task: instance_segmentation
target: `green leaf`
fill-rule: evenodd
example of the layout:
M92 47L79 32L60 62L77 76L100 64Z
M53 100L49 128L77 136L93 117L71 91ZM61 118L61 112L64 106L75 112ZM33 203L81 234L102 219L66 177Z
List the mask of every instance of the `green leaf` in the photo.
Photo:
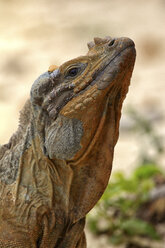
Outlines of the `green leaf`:
M153 164L147 164L140 166L136 169L134 173L134 177L138 179L142 179L140 180L150 178L156 175L161 173L161 171L158 166L157 166Z
M123 236L122 234L113 234L109 239L110 243L111 243L115 245L119 245L119 244L123 243L123 239L124 241Z
M96 234L98 232L97 221L96 219L92 218L89 217L88 221L89 227L90 228L92 232Z
M124 220L122 224L121 222L121 229L126 233L131 236L138 235L144 235L149 237L153 239L158 239L159 237L159 236L156 231L151 225L146 222L142 220L138 219L134 218L136 219L132 219Z

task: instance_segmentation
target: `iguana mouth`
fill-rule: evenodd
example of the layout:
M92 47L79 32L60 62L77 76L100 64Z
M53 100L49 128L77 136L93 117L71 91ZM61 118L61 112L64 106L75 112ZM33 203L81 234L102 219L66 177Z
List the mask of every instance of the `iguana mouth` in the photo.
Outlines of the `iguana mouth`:
M107 62L107 57L103 60L102 65L99 66L98 71L97 69L93 75L92 74L92 79L89 84L88 84L82 89L78 91L79 92L75 94L76 96L80 94L82 94L92 86L96 84L97 84L98 88L98 90L102 90L109 86L111 82L113 82L119 71L118 68L123 62L123 57L121 61L119 59L120 55L121 56L125 53L126 56L132 52L136 51L135 50L134 45L133 41L132 44L122 49L122 50L109 60ZM115 71L114 68L116 63L118 67L117 67ZM130 52L127 51L129 50Z
M127 47L122 50L111 59L98 74L96 78L96 81L99 81L99 83L97 83L99 91L100 90L102 90L109 86L109 83L113 82L117 75L119 71L119 67L123 64L123 56L129 56L127 55L131 53L134 48L134 45L132 45ZM115 65L117 64L118 65L115 70ZM122 59L119 58L122 56Z

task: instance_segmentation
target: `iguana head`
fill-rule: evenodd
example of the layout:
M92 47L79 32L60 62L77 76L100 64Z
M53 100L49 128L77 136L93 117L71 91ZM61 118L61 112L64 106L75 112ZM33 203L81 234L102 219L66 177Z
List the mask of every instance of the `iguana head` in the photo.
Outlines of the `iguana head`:
M127 92L133 68L135 57L135 50L133 41L127 38L120 38L114 39L107 37L103 39L99 38L94 38L94 42L88 43L89 50L87 55L76 58L65 63L58 67L51 66L49 71L40 76L35 82L32 88L31 94L32 98L32 102L42 107L48 117L47 119L45 145L50 157L68 160L76 160L82 156L89 146L93 139L96 133L103 116L107 113L108 106L112 106L116 113L115 119L116 123L114 132L117 140L118 128L118 124L120 117L121 104Z
M99 38L95 38L93 42L88 43L89 51L86 56L81 56L75 59L69 61L63 64L58 68L52 66L49 70L50 76L52 79L56 81L56 86L48 97L48 99L45 99L45 104L49 104L49 115L54 118L59 113L69 116L74 116L81 115L80 113L85 111L86 113L86 108L89 108L89 103L96 99L97 95L101 95L103 92L99 91L106 89L105 92L109 91L109 86L111 87L116 77L122 73L126 73L126 69L128 70L133 65L135 56L135 52L134 45L133 41L127 38L113 39L109 37L103 39ZM70 103L66 105L67 101ZM59 99L61 96L61 102ZM72 97L74 99L71 101Z

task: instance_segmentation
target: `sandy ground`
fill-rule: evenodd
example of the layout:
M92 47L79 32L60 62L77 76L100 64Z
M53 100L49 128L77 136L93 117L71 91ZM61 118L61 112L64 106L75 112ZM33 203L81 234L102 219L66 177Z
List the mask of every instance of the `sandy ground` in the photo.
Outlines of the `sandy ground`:
M19 115L19 111L28 97L31 85L38 75L47 70L50 64L58 64L87 52L86 43L94 38L93 37L110 35L114 37L121 36L127 36L131 38L135 41L137 52L137 57L136 64L132 79L132 83L123 110L123 117L121 123L121 127L120 138L116 147L113 171L118 170L123 170L127 172L136 165L138 157L139 146L143 146L142 137L138 134L130 134L124 131L125 127L130 125L127 121L127 111L130 106L136 109L152 120L155 128L160 136L165 137L164 120L165 106L164 102L165 88L165 33L164 29L165 21L165 0L109 0L73 1L62 0L58 1L48 0L35 1L7 0L0 0L0 110L0 144L6 143L12 134L17 128ZM111 247L106 245L104 238L99 242L92 238L89 233L89 248L104 247ZM165 167L165 157L163 154L159 159L159 163Z

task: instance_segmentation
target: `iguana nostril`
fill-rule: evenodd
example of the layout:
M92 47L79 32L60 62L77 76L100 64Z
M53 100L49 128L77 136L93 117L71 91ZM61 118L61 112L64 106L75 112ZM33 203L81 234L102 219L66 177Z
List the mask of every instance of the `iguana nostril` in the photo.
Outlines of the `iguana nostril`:
M108 46L113 46L115 42L115 39L113 39L109 42Z

